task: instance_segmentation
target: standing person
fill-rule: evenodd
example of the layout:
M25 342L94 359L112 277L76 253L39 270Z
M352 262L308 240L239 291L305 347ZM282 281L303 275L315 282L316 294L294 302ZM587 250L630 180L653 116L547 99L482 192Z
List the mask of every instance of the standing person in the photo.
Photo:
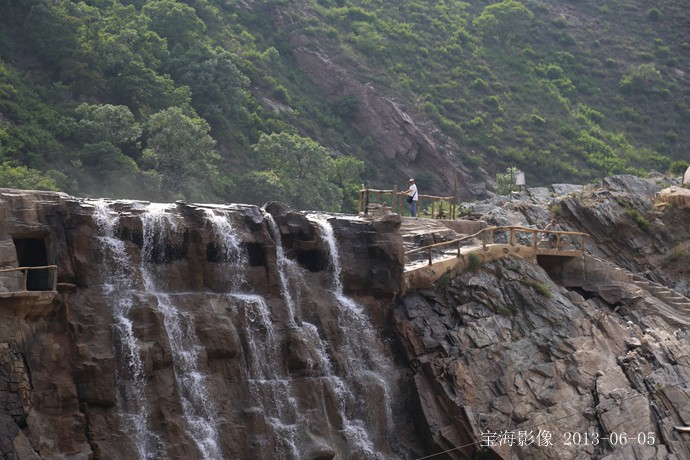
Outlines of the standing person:
M409 189L402 193L407 195L407 200L410 206L410 213L412 217L417 217L418 191L415 182L414 178L410 178L408 182L409 182Z
M542 236L542 240L549 240L551 248L552 246L553 248L557 241L557 235L553 233L549 233L549 231L562 231L560 224L559 225L555 216L553 216L549 224L544 228Z

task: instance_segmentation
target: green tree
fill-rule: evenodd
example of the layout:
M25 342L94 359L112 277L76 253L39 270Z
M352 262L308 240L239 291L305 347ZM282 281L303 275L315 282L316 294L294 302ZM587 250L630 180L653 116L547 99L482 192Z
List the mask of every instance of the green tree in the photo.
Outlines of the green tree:
M217 128L227 128L233 124L245 125L250 118L247 108L251 97L247 91L249 80L238 68L233 61L231 53L219 47L212 48L200 42L191 46L188 50L178 53L173 53L168 63L169 72L178 84L186 85L191 89L193 105L199 108L197 112Z
M237 201L245 202L261 206L269 201L283 201L286 194L285 190L280 179L276 173L272 171L253 171L243 175L237 180L236 185L235 197L240 199Z
M504 0L504 1L486 6L480 15L472 22L478 31L485 39L494 40L502 45L509 44L511 41L525 33L530 21L534 14L520 2L513 0Z
M212 198L212 191L217 184L218 176L217 162L221 157L215 149L215 140L209 135L210 127L206 121L198 117L185 114L181 108L173 107L157 113L150 117L145 126L145 146L142 158L144 166L157 171L162 177L162 196L169 199L183 198L193 200L200 200Z
M141 127L135 120L134 116L128 107L108 104L92 104L82 103L75 111L79 119L77 123L77 134L79 139L85 142L108 142L114 145L123 145L138 141L142 133Z
M154 0L146 3L142 9L143 13L151 19L151 29L168 40L171 49L178 45L187 47L200 38L206 32L206 25L196 14L195 9L185 3L172 0Z
M24 166L14 166L9 162L3 162L0 166L0 188L11 188L31 190L45 190L54 191L58 190L57 185L53 179L37 170L28 168Z
M342 211L355 213L359 211L359 192L366 169L365 163L355 157L349 156L345 156L334 159L333 182L343 191Z
M519 186L515 184L515 179L519 171L518 167L508 167L505 173L496 173L496 180L495 193L499 195L507 195L514 191L519 190Z
M275 133L268 135L263 133L253 148L256 165L259 170L273 172L280 182L285 194L279 200L300 209L310 209L336 211L340 211L342 200L342 191L333 183L334 167L334 162L326 149L311 139L288 133Z

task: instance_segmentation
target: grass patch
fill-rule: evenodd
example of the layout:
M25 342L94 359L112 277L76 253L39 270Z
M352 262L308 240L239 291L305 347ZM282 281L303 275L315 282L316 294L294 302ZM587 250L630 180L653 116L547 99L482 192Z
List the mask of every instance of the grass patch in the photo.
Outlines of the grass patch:
M552 205L549 209L552 215L560 218L563 214L563 209L561 204L560 203L558 204Z
M668 253L664 259L664 264L667 266L680 266L678 265L690 266L690 249L683 244L684 243L679 243Z
M531 287L535 290L541 295L547 298L552 298L552 293L548 286L542 282L537 280L530 280L525 283Z
M481 264L482 262L482 258L479 254L475 253L469 253L467 257L467 260L466 271L473 272L477 270Z
M450 277L449 273L446 273L440 277L436 283L436 287L441 290L444 291L447 289L450 283Z
M638 227L647 233L649 231L651 226L650 222L635 209L626 209L624 213L627 217L637 224Z

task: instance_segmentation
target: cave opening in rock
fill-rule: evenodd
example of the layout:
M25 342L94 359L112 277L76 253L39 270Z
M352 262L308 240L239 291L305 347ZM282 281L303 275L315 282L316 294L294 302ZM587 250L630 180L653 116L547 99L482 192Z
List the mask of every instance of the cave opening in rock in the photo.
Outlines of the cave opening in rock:
M20 267L46 267L48 263L47 247L45 238L33 237L13 237L13 241L16 249L18 265ZM53 282L51 276L51 269L47 268L40 269L28 270L26 274L26 289L30 291L45 291L53 289Z
M149 251L145 255L145 259L147 263L158 264L168 264L178 260L184 259L186 253L184 244L166 243L160 243L152 246Z
M224 248L213 242L206 244L206 258L208 262L215 263L237 263L244 255L238 252L234 252L228 253ZM266 266L266 256L265 251L262 245L258 243L241 243L241 249L246 255L248 264L253 267L262 266Z
M262 266L266 266L266 253L264 248L261 244L257 243L242 243L247 252L249 265L253 267Z
M312 272L320 272L325 270L329 267L330 259L329 254L323 251L314 249L315 250L302 250L297 253L297 261L300 266Z

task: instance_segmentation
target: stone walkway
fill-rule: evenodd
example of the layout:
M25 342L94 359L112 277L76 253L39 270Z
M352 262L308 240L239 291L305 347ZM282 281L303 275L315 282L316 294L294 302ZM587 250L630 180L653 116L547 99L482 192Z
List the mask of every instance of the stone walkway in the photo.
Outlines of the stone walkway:
M595 282L587 281L579 285L587 284L588 290L601 293L605 298L609 292L629 291L632 296L645 299L646 305L679 325L690 326L690 300L665 286L651 281L617 266L605 260L592 257L607 265L611 265L611 271L621 275L611 277L619 280L608 279ZM460 248L460 258L457 246L452 245L433 249L433 265L429 265L428 252L422 251L406 256L405 266L406 280L406 289L430 286L442 275L459 264L464 264L470 253L481 251L481 241L469 241ZM452 241L470 235L450 228L448 222L429 219L404 218L401 227L404 249L406 251L448 241ZM513 246L495 243L488 248L488 254L483 254L483 259L500 257L513 253L519 253L521 246ZM534 248L524 247L524 252Z

